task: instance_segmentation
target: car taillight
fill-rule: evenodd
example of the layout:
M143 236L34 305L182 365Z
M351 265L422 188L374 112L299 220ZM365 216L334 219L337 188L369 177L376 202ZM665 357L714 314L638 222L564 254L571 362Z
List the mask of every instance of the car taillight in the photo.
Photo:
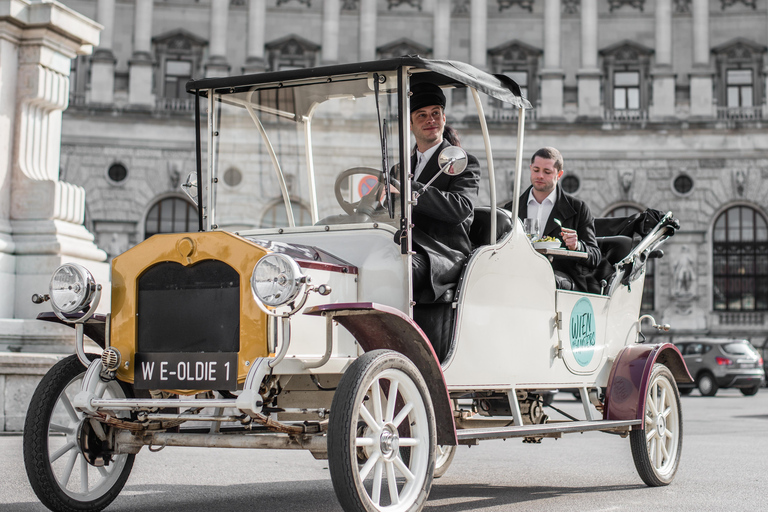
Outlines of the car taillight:
M730 359L722 357L715 357L716 361L718 365L723 365L727 366L733 364L733 361Z
M764 361L762 357L760 357L758 361L758 366L763 366L764 362Z

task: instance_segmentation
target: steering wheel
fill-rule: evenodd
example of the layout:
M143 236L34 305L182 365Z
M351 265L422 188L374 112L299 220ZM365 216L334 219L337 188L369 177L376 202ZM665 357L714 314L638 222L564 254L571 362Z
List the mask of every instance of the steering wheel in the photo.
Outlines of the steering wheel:
M334 192L338 203L346 213L353 216L358 215L365 215L372 218L386 212L387 208L379 200L385 187L382 172L377 169L369 167L353 167L342 172L336 179L334 186ZM342 195L341 186L344 181L356 175L376 176L377 182L375 186L357 202L347 202Z

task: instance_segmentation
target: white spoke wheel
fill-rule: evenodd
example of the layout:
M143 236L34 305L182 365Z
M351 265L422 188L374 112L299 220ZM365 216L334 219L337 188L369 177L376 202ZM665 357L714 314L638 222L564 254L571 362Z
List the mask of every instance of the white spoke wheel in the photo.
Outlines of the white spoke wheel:
M643 481L649 486L664 486L669 484L673 479L678 467L682 448L683 424L679 393L672 374L666 366L656 363L652 370L646 394L644 422L642 429L633 429L630 433L631 448L636 468Z
M104 465L99 467L89 464L81 449L78 436L89 429L83 429L83 413L76 411L72 405L74 397L81 389L82 381L86 370L77 357L73 355L60 361L49 370L39 384L32 398L25 421L23 439L24 462L29 481L36 495L45 506L54 511L101 511L114 500L122 489L131 471L135 455L119 454L104 457ZM111 381L98 387L96 395L100 398L126 398L126 393L119 381Z
M457 446L455 445L438 445L436 449L436 458L434 474L434 478L440 478L445 474L451 464L456 452Z
M334 395L329 422L328 435L329 468L335 492L344 510L363 512L383 511L400 512L420 510L426 501L431 487L435 464L436 434L435 419L430 396L423 378L413 363L400 353L387 350L376 350L365 354L356 360L344 374Z

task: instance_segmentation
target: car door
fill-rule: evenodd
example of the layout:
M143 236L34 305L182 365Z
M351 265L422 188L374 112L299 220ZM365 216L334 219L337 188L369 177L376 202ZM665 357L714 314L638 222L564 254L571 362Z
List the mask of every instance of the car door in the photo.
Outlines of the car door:
M704 347L703 343L695 342L686 345L683 355L687 366L691 375L695 378L696 376L704 365L703 361Z

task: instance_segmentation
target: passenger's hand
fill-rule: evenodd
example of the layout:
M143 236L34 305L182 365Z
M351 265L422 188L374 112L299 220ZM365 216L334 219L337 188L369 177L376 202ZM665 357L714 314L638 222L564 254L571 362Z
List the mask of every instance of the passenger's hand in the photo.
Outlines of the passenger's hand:
M576 230L571 229L563 227L561 229L561 235L566 246L570 250L577 250L578 246L578 235Z

